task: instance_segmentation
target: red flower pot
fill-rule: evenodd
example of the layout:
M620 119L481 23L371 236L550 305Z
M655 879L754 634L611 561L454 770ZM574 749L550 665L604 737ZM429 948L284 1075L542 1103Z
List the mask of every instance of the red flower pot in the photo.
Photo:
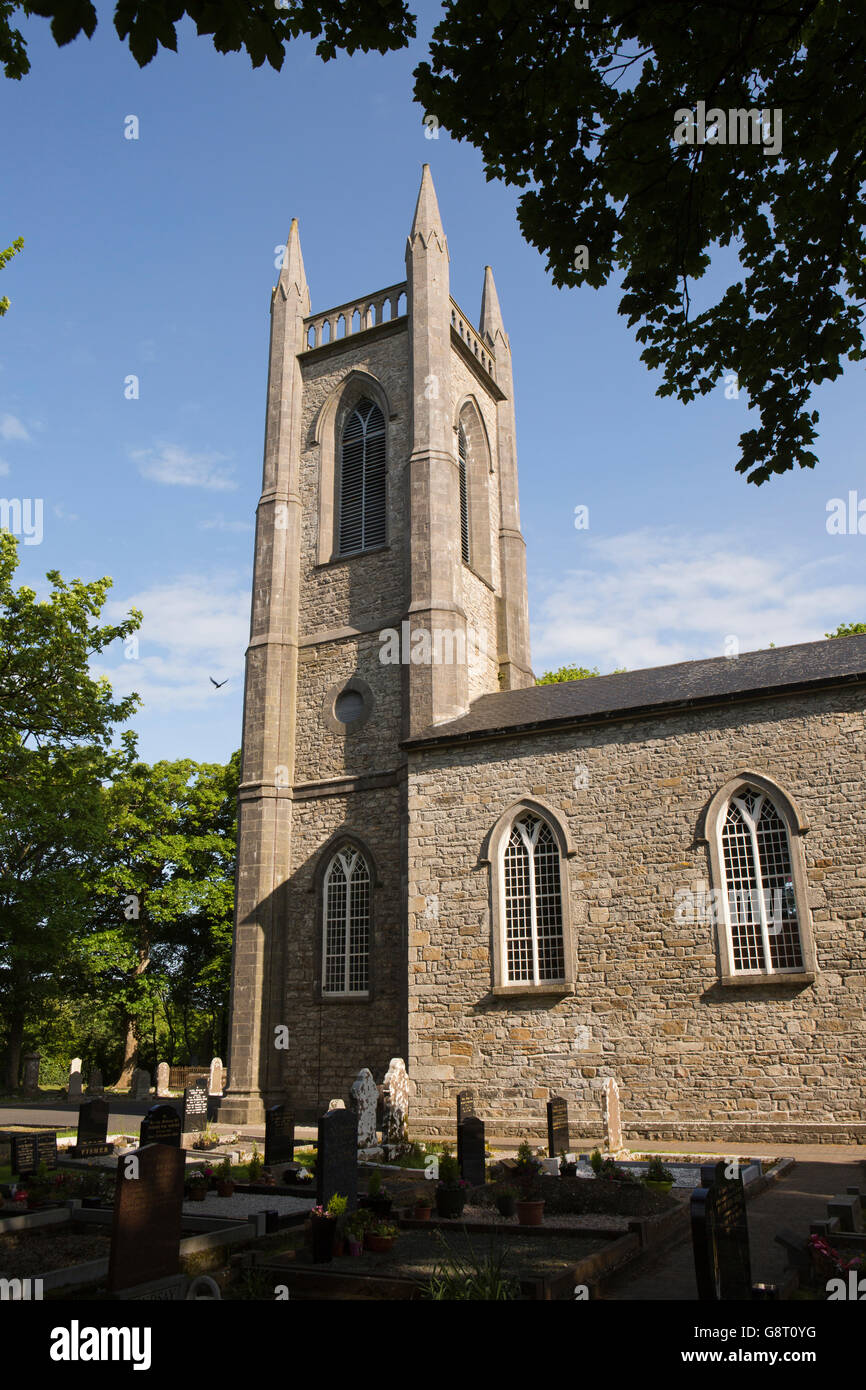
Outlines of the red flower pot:
M543 1222L544 1201L519 1200L515 1203L519 1224L529 1226L541 1226Z

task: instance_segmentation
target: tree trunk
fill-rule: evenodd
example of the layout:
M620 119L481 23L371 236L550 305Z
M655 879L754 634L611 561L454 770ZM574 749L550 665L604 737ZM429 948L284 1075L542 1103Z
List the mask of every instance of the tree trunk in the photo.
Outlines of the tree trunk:
M132 1075L138 1060L139 1041L135 1029L135 1019L130 1015L126 1016L126 1029L123 1064L120 1075L115 1083L116 1088L129 1088L132 1083Z
M20 1011L14 1011L10 1017L5 1065L5 1089L10 1092L18 1090L25 1021L24 1013Z

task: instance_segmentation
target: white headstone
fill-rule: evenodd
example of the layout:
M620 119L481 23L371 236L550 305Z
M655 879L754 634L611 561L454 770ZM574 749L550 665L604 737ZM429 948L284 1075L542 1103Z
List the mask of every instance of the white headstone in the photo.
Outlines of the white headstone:
M329 1103L329 1111L341 1109L346 1109L345 1102L341 1099L332 1099Z
M385 1076L383 1086L383 1143L388 1144L402 1143L406 1140L409 1103L409 1093L410 1085L403 1058L392 1058Z
M169 1095L170 1069L168 1062L160 1062L157 1068L156 1093L158 1097Z
M82 1059L77 1057L72 1059L69 1070L68 1093L69 1100L80 1100L83 1090L83 1081L81 1069L82 1065Z
M378 1088L369 1069L362 1068L351 1088L350 1102L358 1117L358 1148L362 1149L376 1146L377 1140L376 1120L377 1116Z
M603 1096L603 1116L605 1136L605 1149L607 1153L614 1156L623 1150L623 1140L621 1123L619 1090L617 1080L609 1077L604 1081Z
M208 1083L208 1093L211 1095L222 1095L222 1076L223 1064L220 1058L214 1057L210 1065Z

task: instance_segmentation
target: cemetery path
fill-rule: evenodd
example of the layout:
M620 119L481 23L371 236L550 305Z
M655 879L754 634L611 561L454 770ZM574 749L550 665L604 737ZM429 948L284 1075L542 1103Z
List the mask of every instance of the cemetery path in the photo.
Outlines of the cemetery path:
M776 1234L788 1227L808 1236L810 1222L826 1217L826 1202L850 1186L866 1187L866 1163L860 1146L820 1146L785 1146L797 1159L797 1164L787 1176L775 1182L763 1193L749 1202L747 1208L753 1282L777 1283L782 1280L787 1262L785 1250L774 1242ZM679 1242L631 1273L627 1269L608 1285L603 1296L606 1300L663 1301L697 1301L691 1238L688 1229Z

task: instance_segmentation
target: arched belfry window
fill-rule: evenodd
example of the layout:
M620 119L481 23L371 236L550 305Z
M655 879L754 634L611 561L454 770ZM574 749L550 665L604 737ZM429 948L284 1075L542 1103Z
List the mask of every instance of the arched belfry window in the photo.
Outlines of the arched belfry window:
M362 852L354 846L346 845L333 855L326 870L323 885L323 954L322 993L328 995L366 994L369 986L371 875L369 866Z
M467 473L467 444L465 431L461 423L458 432L459 482L461 544L461 554L463 563L469 565L471 556L470 543Z
M746 770L719 788L706 809L701 837L708 843L713 891L711 919L716 927L722 985L811 982L817 974L817 959L812 928L803 844L808 828L794 800L767 775Z
M502 870L504 878L505 984L536 984L561 980L565 978L562 901L559 847L548 823L537 815L527 813L516 819L504 847Z
M788 832L784 821L768 792L746 785L731 797L720 832L733 966L734 972L798 970L804 968Z
M346 555L384 545L386 540L386 451L385 422L381 409L369 399L362 399L347 418L342 434L339 501L339 554Z

